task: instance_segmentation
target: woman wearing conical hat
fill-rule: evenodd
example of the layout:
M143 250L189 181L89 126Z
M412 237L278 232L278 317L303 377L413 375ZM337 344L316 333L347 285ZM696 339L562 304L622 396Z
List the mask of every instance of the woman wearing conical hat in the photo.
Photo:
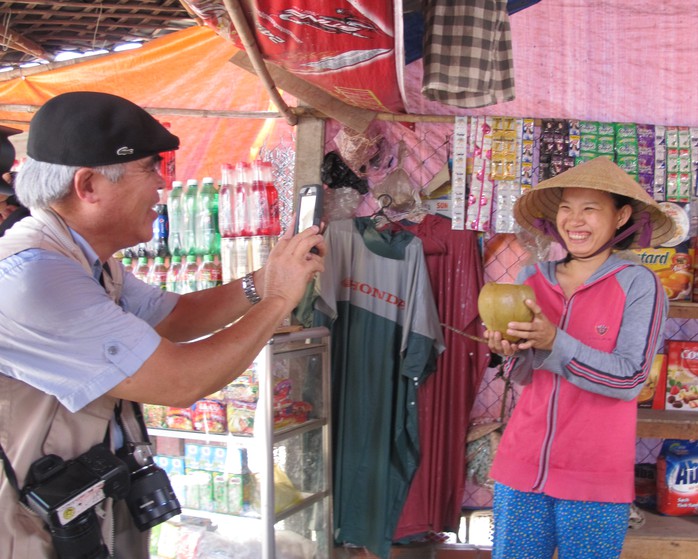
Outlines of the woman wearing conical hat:
M491 350L506 357L505 371L524 387L503 435L490 474L495 481L493 559L551 558L557 549L559 559L612 559L620 556L634 494L637 397L650 370L654 356L663 343L663 330L669 304L658 278L649 268L622 258L615 250L661 245L674 235L674 223L636 181L604 156L581 164L539 184L521 196L514 208L515 219L526 231L561 243L568 253L563 260L542 262L523 268L516 281L532 286L536 298L526 302L534 315L532 322L510 322L506 333L519 341L513 344L502 338L502 332L485 332Z

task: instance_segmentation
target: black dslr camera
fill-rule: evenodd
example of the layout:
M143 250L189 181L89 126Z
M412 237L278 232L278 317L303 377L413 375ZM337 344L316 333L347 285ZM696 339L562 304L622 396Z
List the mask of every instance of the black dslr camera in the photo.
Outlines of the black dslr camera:
M107 498L122 499L130 492L130 473L125 463L113 455L105 445L99 444L73 460L66 461L54 454L42 457L31 465L23 494L25 503L42 518L49 528L55 549L60 559L105 559L110 555L103 541L94 507Z
M126 497L126 501L135 524L140 531L145 531L181 513L181 507L165 471L154 463L151 442L132 442L128 441L116 453L119 458L126 463L131 473L131 489Z
M133 442L129 440L128 433L121 421L121 409L119 405L114 412L126 439L125 445L114 454L103 444L96 445L74 460L65 461L56 455L47 455L35 461L30 467L25 487L21 492L21 500L42 518L48 527L59 559L106 559L109 551L102 540L100 526L94 508L106 498L125 499L135 525L141 531L145 531L181 513L181 508L165 471L154 463L150 442ZM147 441L147 432L138 404L132 403L144 437ZM6 470L9 463L3 459Z

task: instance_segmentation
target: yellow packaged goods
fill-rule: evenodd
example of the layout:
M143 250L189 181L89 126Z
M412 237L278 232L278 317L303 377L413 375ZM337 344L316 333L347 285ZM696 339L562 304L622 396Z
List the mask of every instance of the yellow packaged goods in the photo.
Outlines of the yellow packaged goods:
M192 414L192 422L194 430L210 433L227 433L226 406L224 402L212 400L199 400L194 404Z
M248 402L255 403L258 399L259 389L254 362L249 369L239 376L225 388L225 400L231 400L243 402Z
M667 375L665 395L665 409L671 410L698 411L698 342L669 340L668 345L668 352Z
M163 428L167 426L167 407L165 406L149 404L143 404L143 415L146 426L153 428Z
M227 417L228 429L230 433L239 434L247 434L252 435L254 432L254 423L257 404L246 402L229 401L227 405ZM312 405L306 402L300 401L295 402L288 399L274 403L273 414L274 412L274 428L277 429L291 425L303 423L308 420L312 411Z
M186 430L190 431L193 430L192 415L192 408L167 407L166 420L166 427L170 429L181 430Z
M674 247L668 247L637 249L632 252L639 255L641 263L655 272L660 280L669 300L673 301L686 300L691 300L693 292L694 269L693 265L694 259L694 248L688 248L686 242Z
M643 408L664 409L664 385L666 381L666 375L664 369L666 365L666 354L657 354L654 359L651 370L645 383L637 399L638 407Z

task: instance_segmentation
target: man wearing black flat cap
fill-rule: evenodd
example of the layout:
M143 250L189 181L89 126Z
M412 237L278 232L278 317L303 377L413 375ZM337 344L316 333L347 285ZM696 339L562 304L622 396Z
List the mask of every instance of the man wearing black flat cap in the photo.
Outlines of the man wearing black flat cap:
M13 177L11 170L14 164L15 158L15 149L9 139L10 136L20 133L20 130L0 125L0 237L4 235L5 231L11 227L18 221L29 215L29 210L20 204L16 198L12 185Z
M66 461L78 459L100 442L125 461L133 472L128 444L145 438L138 402L185 407L225 386L244 371L303 295L312 276L324 268L324 243L316 227L294 236L286 234L278 241L263 269L223 286L184 295L167 292L140 282L112 257L118 250L150 239L159 189L166 187L158 171L161 152L178 149L179 141L144 110L124 98L102 93L74 92L52 98L36 113L30 125L27 155L14 184L17 197L33 214L13 226L0 241L0 442L6 454L5 475L0 477L0 559L51 558L74 541L64 535L75 523L65 510L58 527L42 513L42 506L26 497L29 507L20 505L19 490L27 486L30 467L43 457L54 454ZM97 528L96 557L147 558L147 524L141 521L133 479L128 497L98 500L92 507ZM178 512L178 505L166 482L158 494L163 500L143 499L142 507L155 507L159 522ZM7 463L12 465L16 480L8 472ZM309 252L317 245L319 254Z

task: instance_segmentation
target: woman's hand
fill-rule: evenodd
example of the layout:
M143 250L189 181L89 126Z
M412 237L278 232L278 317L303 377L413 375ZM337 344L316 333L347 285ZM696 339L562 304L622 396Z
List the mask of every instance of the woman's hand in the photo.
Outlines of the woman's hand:
M502 333L486 330L484 336L487 340L490 351L508 357L520 350L524 350L532 348L546 350L552 350L557 331L557 327L547 319L538 305L532 299L527 299L525 303L533 313L533 320L529 322L508 322L506 334L518 340L517 342L510 342L503 338Z
M542 313L542 309L533 300L527 299L525 303L533 313L533 320L529 322L509 322L506 334L512 337L520 339L516 345L518 349L523 350L532 348L544 350L552 350L554 341L557 333L557 327Z
M513 343L503 338L502 333L497 331L485 330L484 335L488 342L488 346L491 352L507 357L511 356L517 352L519 348L517 343Z

